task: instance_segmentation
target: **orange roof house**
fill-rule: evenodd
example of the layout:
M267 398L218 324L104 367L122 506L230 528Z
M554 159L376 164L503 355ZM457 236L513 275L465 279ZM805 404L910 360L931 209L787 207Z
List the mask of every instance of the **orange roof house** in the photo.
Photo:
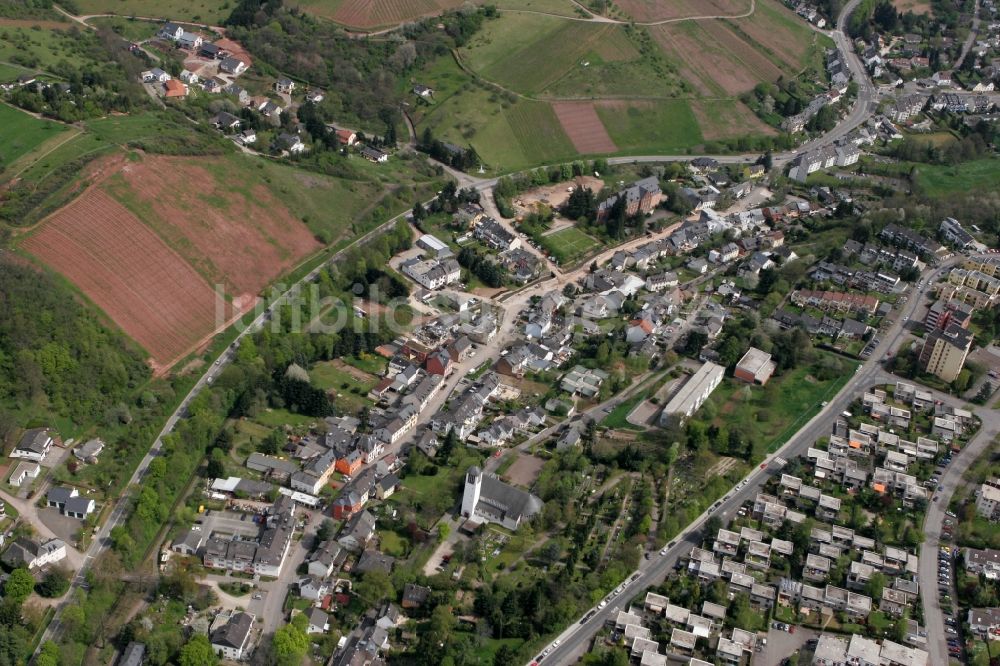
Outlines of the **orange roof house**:
M176 79L170 79L164 83L165 93L165 97L169 98L184 97L188 94L188 86Z
M354 145L357 141L356 133L348 129L338 129L335 133L339 143L349 146Z
M346 476L352 476L362 466L363 458L358 450L354 450L336 461L335 470Z

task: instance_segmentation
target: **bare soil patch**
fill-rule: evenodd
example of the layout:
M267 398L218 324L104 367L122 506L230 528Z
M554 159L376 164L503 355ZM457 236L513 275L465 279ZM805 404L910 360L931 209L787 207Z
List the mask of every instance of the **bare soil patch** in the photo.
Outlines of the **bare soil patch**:
M915 14L929 14L932 10L932 6L930 0L891 0L893 5L902 13L909 11L911 11Z
M589 188L597 194L604 186L604 181L598 178L590 176L580 176L573 180L533 189L520 194L515 202L516 207L520 213L529 212L535 209L539 203L555 209L563 205L569 196L569 188L582 187Z
M576 149L579 153L586 154L613 153L618 150L599 117L593 104L589 102L559 102L551 104L560 123Z
M248 67L252 66L253 61L248 51L242 45L237 42L227 38L215 40L215 45L224 50L230 53L231 56L245 63Z
M521 486L526 488L530 488L538 477L540 473L545 461L540 458L527 454L522 454L517 459L508 469L504 476L512 484Z
M341 359L338 358L331 361L331 364L338 369L349 374L360 381L369 382L379 379L373 375L348 364Z

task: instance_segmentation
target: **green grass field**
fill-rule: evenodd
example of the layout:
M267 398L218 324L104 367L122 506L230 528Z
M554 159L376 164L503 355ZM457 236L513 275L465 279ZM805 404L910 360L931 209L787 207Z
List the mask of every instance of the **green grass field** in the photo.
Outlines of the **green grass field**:
M74 39L82 39L69 35L67 31L28 27L15 27L6 26L1 29L5 36L0 42L0 61L10 62L14 64L19 64L34 71L47 70L60 61L80 62L81 58Z
M505 13L499 19L488 22L461 52L464 62L473 70L488 80L523 94L561 97L635 95L668 95L676 89L677 79L666 67L656 67L642 55L637 45L624 27L617 25L571 21L555 17L523 13Z
M319 388L334 391L333 403L339 412L354 415L365 406L372 406L372 401L366 397L368 392L374 387L377 381L374 377L369 381L362 381L343 369L337 367L331 362L322 362L315 365L310 374L313 384Z
M107 27L124 38L133 41L140 41L153 37L160 27L160 23L117 16L115 17L99 17L91 19L87 22L96 27Z
M569 0L500 0L494 4L502 10L507 10L541 12L549 14L555 14L565 16L580 16L579 12Z
M39 120L24 112L4 104L0 104L0 126L3 130L0 134L0 173L17 160L40 146L51 139L57 137L66 131L66 127L58 123L44 120Z
M703 138L696 117L685 99L598 105L597 113L615 144L624 152L644 151L670 153L681 153L702 143Z
M15 79L23 74L32 72L30 70L23 67L10 64L0 63L0 82L7 82L14 81Z
M988 191L996 189L1000 184L1000 159L989 158L962 163L955 166L924 164L914 164L917 172L916 184L923 193L932 197L943 196L956 192L968 192L976 190Z
M124 16L151 17L181 21L193 21L217 26L231 13L234 3L218 0L77 0L76 4L81 14L89 14L112 13Z
M599 242L576 227L570 227L549 235L541 237L542 246L562 264L575 262L587 256L600 246Z
M414 117L418 134L429 126L437 137L461 145L472 145L490 170L509 171L534 165L572 159L576 152L548 103L519 99L479 85L462 72L452 59L446 56L437 60L420 81L436 89L434 104L415 107Z

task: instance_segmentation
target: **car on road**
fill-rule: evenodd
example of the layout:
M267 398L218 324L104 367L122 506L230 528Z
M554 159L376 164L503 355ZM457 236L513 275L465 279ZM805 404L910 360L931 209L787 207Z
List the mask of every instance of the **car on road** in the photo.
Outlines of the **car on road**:
M551 645L550 647L553 649L557 648L561 642L560 639L556 639Z
M258 600L262 599L262 595L261 593L257 593L251 596L253 600Z
M606 600L602 600L598 605L597 607L598 609L602 609L607 605L607 601Z
M946 512L946 516L953 518L957 517L956 516L956 514L950 510Z

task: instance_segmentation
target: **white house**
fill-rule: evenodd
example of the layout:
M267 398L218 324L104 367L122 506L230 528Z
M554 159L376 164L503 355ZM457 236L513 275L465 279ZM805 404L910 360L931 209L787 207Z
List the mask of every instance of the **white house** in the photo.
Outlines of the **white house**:
M48 453L54 441L46 429L29 429L23 433L20 440L10 454L10 458L19 458L41 462Z
M242 612L237 612L231 616L227 622L213 632L210 639L213 651L220 655L225 659L241 661L248 647L254 621L254 615Z

